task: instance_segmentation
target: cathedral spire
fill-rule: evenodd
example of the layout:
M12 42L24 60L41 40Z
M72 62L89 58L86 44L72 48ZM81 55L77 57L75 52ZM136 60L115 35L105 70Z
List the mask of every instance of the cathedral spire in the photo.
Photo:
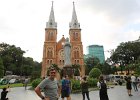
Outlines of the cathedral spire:
M69 25L70 29L80 29L80 23L78 23L77 17L75 9L75 5L73 1L73 6L72 19Z
M47 23L46 28L57 28L57 22L56 24L55 19L53 7L53 2L52 0L52 5L50 14L49 19L49 21Z

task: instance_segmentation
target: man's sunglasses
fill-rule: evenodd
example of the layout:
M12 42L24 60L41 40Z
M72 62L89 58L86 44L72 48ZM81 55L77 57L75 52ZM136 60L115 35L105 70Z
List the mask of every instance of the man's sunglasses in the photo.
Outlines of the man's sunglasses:
M54 72L50 72L51 74L55 74L57 72L52 71Z

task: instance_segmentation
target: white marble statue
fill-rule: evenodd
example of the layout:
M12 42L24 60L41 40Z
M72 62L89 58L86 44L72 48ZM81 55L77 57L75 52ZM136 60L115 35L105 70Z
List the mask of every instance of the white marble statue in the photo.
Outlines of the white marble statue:
M64 66L71 66L71 45L69 41L69 37L68 39L67 37L64 45L64 62L65 60Z

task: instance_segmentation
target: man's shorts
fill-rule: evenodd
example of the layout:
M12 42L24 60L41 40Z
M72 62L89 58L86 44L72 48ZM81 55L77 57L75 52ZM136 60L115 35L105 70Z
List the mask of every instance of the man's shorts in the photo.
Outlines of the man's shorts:
M70 95L69 91L66 90L62 90L61 93L61 98L67 97L71 96Z

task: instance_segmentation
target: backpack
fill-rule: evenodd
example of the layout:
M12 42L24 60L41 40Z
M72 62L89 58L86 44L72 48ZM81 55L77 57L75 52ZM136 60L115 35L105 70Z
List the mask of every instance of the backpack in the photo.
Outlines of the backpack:
M103 81L101 82L100 83L101 89L99 90L105 93L107 92L107 86L105 82Z

